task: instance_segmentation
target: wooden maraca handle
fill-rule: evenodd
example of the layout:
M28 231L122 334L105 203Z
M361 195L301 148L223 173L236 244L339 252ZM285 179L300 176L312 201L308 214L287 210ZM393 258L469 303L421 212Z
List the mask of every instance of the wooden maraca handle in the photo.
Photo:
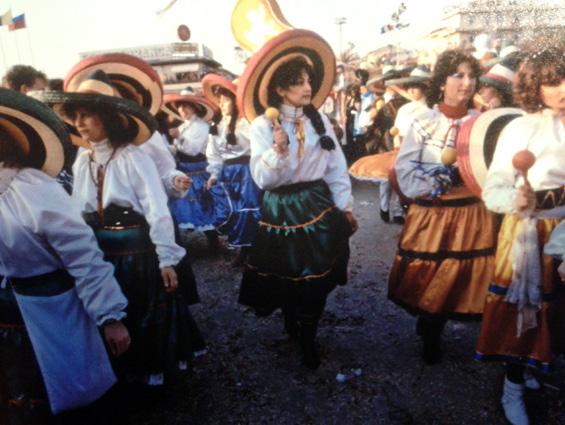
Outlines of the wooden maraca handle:
M528 171L535 163L536 159L532 152L526 149L516 153L513 157L512 162L515 169L519 171L522 175L526 183L529 184L527 177Z

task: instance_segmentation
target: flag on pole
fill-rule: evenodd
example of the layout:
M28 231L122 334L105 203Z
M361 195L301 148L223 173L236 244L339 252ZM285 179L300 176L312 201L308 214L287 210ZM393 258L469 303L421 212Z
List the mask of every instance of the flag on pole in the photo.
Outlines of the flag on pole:
M10 24L9 25L9 31L14 31L20 29L26 28L25 15L24 13L13 18Z
M12 23L12 14L11 10L8 10L7 12L0 16L0 26L6 26Z

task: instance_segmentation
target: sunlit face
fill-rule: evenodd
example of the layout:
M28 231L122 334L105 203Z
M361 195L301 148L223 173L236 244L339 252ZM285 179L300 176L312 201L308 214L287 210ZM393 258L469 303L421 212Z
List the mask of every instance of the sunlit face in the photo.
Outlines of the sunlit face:
M228 96L221 94L219 98L219 105L223 116L231 116L233 112L233 107L234 107L232 98Z
M479 90L479 94L486 105L487 104L492 109L500 107L502 104L502 99L500 94L497 89L491 86L482 86Z
M195 114L195 110L193 106L191 104L187 103L179 103L177 107L178 109L179 115L180 115L182 119L187 120L191 119Z
M408 94L410 98L414 101L416 101L421 100L424 96L424 92L421 87L417 86L409 86L407 89Z
M286 88L277 87L277 92L282 99L284 104L290 105L296 107L300 107L305 106L311 103L312 93L310 78L306 71L302 71L301 76L298 78L297 83Z
M89 111L83 108L78 108L71 118L75 127L82 138L91 142L98 142L107 139L107 133L102 121L98 114Z
M561 114L565 114L565 79L562 79L560 84L554 85L541 85L540 89L540 93L542 100L545 105L556 113Z
M443 87L443 98L445 103L450 106L459 107L465 106L475 93L477 82L477 77L474 73L469 63L465 62L459 64L455 73L447 77L446 81Z

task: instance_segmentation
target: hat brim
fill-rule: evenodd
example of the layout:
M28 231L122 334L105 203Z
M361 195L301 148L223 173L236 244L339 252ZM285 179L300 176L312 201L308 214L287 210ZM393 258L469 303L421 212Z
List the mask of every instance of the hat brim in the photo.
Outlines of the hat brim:
M188 103L193 106L200 117L208 123L219 111L218 107L203 96L175 94L165 94L164 100L163 111L165 112L174 118L184 121L178 111L177 103Z
M479 79L480 84L483 85L491 86L504 93L512 95L512 83L485 76L481 76Z
M214 74L208 74L201 80L204 97L219 107L220 100L220 96L216 95L218 88L222 88L232 93L235 97L237 94L237 86L226 78L222 76Z
M56 113L70 126L74 128L74 123L68 120L63 111L63 105L73 105L113 111L121 117L124 128L131 130L135 135L130 142L135 145L140 145L146 142L157 129L157 123L152 115L145 109L141 107L133 101L113 96L108 96L90 93L71 93L51 91L44 91L39 98L39 99L51 106ZM77 134L71 140L80 146L88 147L87 143L78 141Z
M457 155L457 160L459 167L461 176L467 187L477 196L481 196L482 189L492 160L498 139L507 124L516 118L525 114L525 112L517 108L497 108L483 113L464 122L460 129L456 143Z
M75 92L83 80L88 79L95 70L103 70L116 88L124 98L131 100L149 111L152 115L156 115L162 106L164 93L163 84L157 72L145 61L137 57L122 53L108 53L85 58L71 69L64 80L64 90L68 92Z
M65 126L52 110L37 100L15 91L1 88L0 93L0 125L22 149L26 159L25 165L39 169L51 176L57 176L70 156L70 145L69 134Z
M266 96L261 91L261 87L267 87L274 70L286 62L285 58L291 59L297 55L302 55L308 58L313 67L312 92L311 104L318 109L323 104L334 84L336 65L335 57L331 48L326 41L317 34L307 30L289 30L278 35L270 40L257 52L251 57L240 79L237 88L238 109L249 122L263 113L268 106L276 106L266 104Z
M392 79L385 81L385 87L388 87L396 85L422 84L431 81L431 77L415 76L408 76L408 77Z

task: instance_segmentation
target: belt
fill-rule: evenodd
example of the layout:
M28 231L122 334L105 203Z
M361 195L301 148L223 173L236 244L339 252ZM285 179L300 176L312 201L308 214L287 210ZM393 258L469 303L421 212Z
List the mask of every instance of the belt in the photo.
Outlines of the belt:
M178 161L183 162L192 163L206 161L206 158L207 159L205 155L201 153L194 156L189 155L182 153L184 152L177 151L176 155Z
M8 278L8 280L15 292L21 295L32 296L52 296L64 293L75 286L74 278L64 269L59 269L51 272L35 276L23 278Z

